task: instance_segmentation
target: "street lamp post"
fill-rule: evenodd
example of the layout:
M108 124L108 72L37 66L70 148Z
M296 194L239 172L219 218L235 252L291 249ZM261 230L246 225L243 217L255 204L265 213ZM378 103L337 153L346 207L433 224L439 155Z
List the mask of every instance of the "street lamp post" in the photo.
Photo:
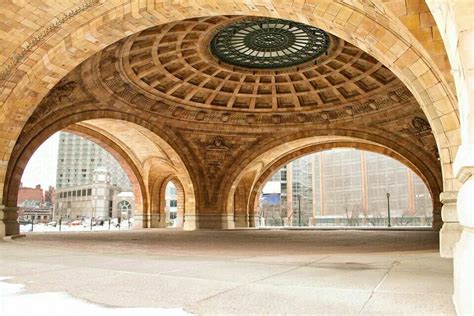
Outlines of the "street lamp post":
M386 193L387 199L387 205L388 221L388 227L391 227L391 223L390 208L390 193Z
M301 227L301 195L299 194L297 195L298 201L298 219L299 227Z

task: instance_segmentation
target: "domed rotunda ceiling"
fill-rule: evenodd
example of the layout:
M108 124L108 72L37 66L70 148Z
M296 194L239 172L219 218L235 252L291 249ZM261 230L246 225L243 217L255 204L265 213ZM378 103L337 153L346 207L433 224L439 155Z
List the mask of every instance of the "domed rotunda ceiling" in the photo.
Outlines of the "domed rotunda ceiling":
M412 94L396 76L373 57L349 43L327 32L307 25L283 20L244 16L215 16L188 19L155 26L132 35L108 46L85 61L61 80L42 101L30 118L22 131L26 135L34 135L33 131L58 121L61 115L67 124L75 124L75 120L87 120L109 118L130 121L147 127L184 152L201 161L208 161L209 169L202 174L216 175L214 156L219 156L220 171L229 169L233 161L240 159L243 152L249 146L259 150L265 142L287 142L292 139L317 136L337 136L352 137L391 148L403 156L424 156L421 165L438 165L438 151L431 129L422 110Z
M216 16L178 21L150 28L111 45L95 57L95 63L100 71L98 82L115 95L130 102L132 98L143 105L163 102L186 109L217 110L246 113L293 113L298 110L310 115L319 112L312 120L352 116L389 107L394 104L416 102L406 87L396 78L394 74L375 59L355 46L322 30L299 23L275 19L232 16Z
M244 20L233 23L225 27L214 36L211 42L211 51L218 58L230 64L250 68L264 68L275 69L297 65L307 61L313 60L326 51L329 45L329 36L323 30L300 23L286 20L267 18L259 18L261 19Z

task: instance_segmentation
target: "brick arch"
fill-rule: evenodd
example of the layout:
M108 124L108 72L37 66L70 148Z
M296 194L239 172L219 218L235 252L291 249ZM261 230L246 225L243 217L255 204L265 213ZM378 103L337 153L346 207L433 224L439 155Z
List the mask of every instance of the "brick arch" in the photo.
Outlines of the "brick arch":
M50 89L64 76L81 62L106 46L133 33L155 25L176 20L201 16L226 15L241 15L272 16L295 20L320 27L369 52L397 75L411 91L427 116L434 131L441 157L445 190L451 190L457 185L452 175L451 166L459 141L459 123L456 102L449 92L449 88L436 65L423 47L397 18L387 10L381 0L363 1L355 1L351 4L340 2L325 2L310 4L295 2L288 4L277 1L268 1L264 3L254 3L241 0L231 2L215 2L211 4L196 2L180 5L151 4L147 2L133 1L125 3L117 3L110 1L95 5L63 23L61 32L55 33L45 39L40 47L48 47L43 58L38 60L38 54L32 54L24 60L20 71L16 71L10 78L2 93L2 133L9 136L2 142L10 144L5 146L2 155L6 165L22 127L37 105ZM6 118L15 118L15 124L6 122ZM122 15L116 12L128 13Z
M126 144L110 134L91 123L95 120L112 119L131 125L149 132L149 135L143 135L143 131L139 133L144 137L152 137L159 142L160 149L170 155L160 161L161 170L174 168L175 175L184 183L189 196L189 213L193 213L195 209L194 204L194 198L193 183L185 166L178 155L167 142L169 141L158 136L159 132L158 128L131 115L112 111L97 110L77 113L63 117L56 113L38 123L28 135L24 135L18 142L13 155L9 162L8 171L3 192L3 197L9 207L16 207L16 197L22 173L30 157L41 144L49 137L56 132L65 129L91 137L100 144L116 150L115 154L119 161L124 163L132 173L140 184L141 199L143 207L141 211L144 221L138 221L138 225L148 226L148 222L150 210L149 205L150 200L147 181L155 170L151 169L149 161L140 162L137 158L137 154L133 152L133 144ZM16 218L11 220L17 227ZM150 160L159 160L156 156ZM164 166L163 161L167 162ZM173 161L164 161L169 159Z
M173 183L176 189L177 205L177 218L178 222L176 228L184 228L186 211L187 198L186 193L183 186L181 182L176 175L171 175L166 177L162 177L156 181L151 191L154 208L154 212L159 213L160 225L157 227L167 227L164 221L166 217L165 214L165 196L166 188L169 183ZM155 210L156 206L159 208Z
M259 197L264 185L273 174L282 167L290 162L307 155L328 150L335 148L353 148L381 154L394 159L402 163L418 175L426 185L431 195L433 210L440 207L439 194L441 193L437 184L436 183L432 183L407 159L395 152L387 148L378 145L361 142L352 142L337 141L335 142L327 142L297 149L288 153L277 159L267 166L255 179L250 192L248 202L249 218L256 218L254 213L258 204Z
M229 181L224 184L222 192L226 198L223 207L229 213L233 213L233 204L232 197L237 186L249 170L256 169L259 171L272 160L296 149L305 147L326 141L347 141L373 144L387 149L396 153L406 161L410 162L413 167L432 188L434 192L441 192L443 187L442 177L439 162L426 153L418 149L414 150L415 146L410 142L403 139L393 134L388 134L378 129L375 130L368 127L354 126L350 129L335 128L330 126L325 127L312 130L293 132L283 136L275 137L269 141L259 143L258 148L252 152L242 156L240 160L234 163L235 167L227 171Z
M423 159L423 154L416 153L409 151L410 146L397 139L388 139L380 135L376 135L358 130L333 130L329 129L322 131L302 132L275 139L271 142L260 145L261 150L243 158L233 172L229 171L229 176L233 182L227 182L226 200L224 208L228 214L234 214L234 218L241 217L248 218L248 212L242 215L242 210L233 208L237 205L246 205L246 209L249 210L251 200L250 196L255 189L254 183L267 168L286 156L296 158L300 150L307 148L309 154L314 146L330 146L335 143L344 144L348 147L358 146L390 156L405 164L424 180L432 195L433 203L433 227L438 229L441 224L439 194L442 190L442 182L438 162ZM247 202L236 201L236 194L248 198ZM250 187L251 191L241 192ZM249 176L253 171L255 177Z

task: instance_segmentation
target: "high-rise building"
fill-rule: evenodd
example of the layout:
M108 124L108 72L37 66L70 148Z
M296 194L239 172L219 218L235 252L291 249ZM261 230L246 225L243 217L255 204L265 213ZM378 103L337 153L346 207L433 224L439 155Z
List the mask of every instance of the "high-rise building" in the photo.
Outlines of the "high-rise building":
M387 224L387 193L389 194L391 215L394 225L431 225L432 204L430 194L425 184L414 172L399 162L383 155L359 150L347 149L338 149L305 156L290 163L279 170L272 176L263 189L260 205L261 216L265 218L265 224L278 226L287 225L299 226L358 225L378 226Z
M98 168L106 168L110 175L110 184L118 186L123 191L131 191L131 186L128 178L121 166L111 154L95 143L82 137L66 132L60 132L59 138L59 142L56 185L57 189L62 189L71 187L89 185L93 182L93 171Z

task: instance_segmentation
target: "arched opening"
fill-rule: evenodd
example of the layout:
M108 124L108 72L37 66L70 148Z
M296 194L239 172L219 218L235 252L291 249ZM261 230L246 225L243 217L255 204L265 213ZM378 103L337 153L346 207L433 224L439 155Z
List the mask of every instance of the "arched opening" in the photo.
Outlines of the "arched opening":
M11 174L9 186L5 187L4 194L10 202L12 208L16 208L21 176L30 157L40 144L59 129L64 129L75 134L87 137L108 150L123 168L130 179L132 190L126 197L117 196L117 200L111 200L101 208L105 209L103 216L92 214L88 217L108 217L113 214L117 215L117 223L126 218L127 225L138 228L143 227L153 227L152 222L153 215L150 207L149 198L150 187L158 174L166 174L182 179L186 185L182 189L188 191L189 196L193 195L192 183L187 176L185 169L179 158L170 146L151 131L141 126L121 120L107 119L97 119L93 119L77 121L70 117L66 120L55 122L48 128L44 129L32 139L25 137L22 142L18 144L19 148L17 159L10 169ZM63 192L58 192L62 198L77 199L78 196L82 197L84 191L86 196L94 190L67 190ZM133 207L132 213L122 217L117 206L125 197ZM67 214L67 219L72 220L71 216L82 216L78 214ZM189 199L191 214L193 198ZM18 224L12 224L13 229L18 230ZM99 192L106 192L110 191L105 188ZM104 180L108 177L105 173Z
M20 232L28 232L98 230L111 229L119 227L121 222L127 222L124 228L132 227L135 204L139 210L143 208L139 174L133 172L137 167L120 147L119 143L107 138L106 135L94 133L90 130L69 127L67 132L63 130L53 135L40 145L28 162L24 171L21 176L22 181L18 193L18 221L20 225ZM128 212L122 213L118 204L129 203L130 208Z
M350 148L346 149L337 148L303 156L291 161L270 176L259 190L260 194L257 209L260 226L301 227L414 227L431 227L433 207L429 190L421 179L406 166L392 158L379 154Z
M166 227L179 228L183 228L185 215L184 204L185 204L184 193L182 186L177 179L170 179L166 184L164 188L164 214L166 223Z
M261 193L265 183L270 179L275 172L290 162L306 155L335 148L351 148L368 151L386 156L397 162L398 166L406 166L404 170L410 169L422 182L428 189L430 197L430 216L425 217L433 220L427 225L439 230L439 223L440 204L439 199L441 176L435 169L428 167L428 161L419 160L416 155L404 150L400 145L391 147L389 141L382 140L385 146L378 144L381 140L367 134L357 139L352 137L342 136L320 137L316 136L303 138L293 141L277 140L282 145L270 146L268 150L263 151L248 164L234 183L226 205L234 214L235 220L242 218L240 227L253 227L259 225L258 207ZM368 204L363 207L367 210Z

